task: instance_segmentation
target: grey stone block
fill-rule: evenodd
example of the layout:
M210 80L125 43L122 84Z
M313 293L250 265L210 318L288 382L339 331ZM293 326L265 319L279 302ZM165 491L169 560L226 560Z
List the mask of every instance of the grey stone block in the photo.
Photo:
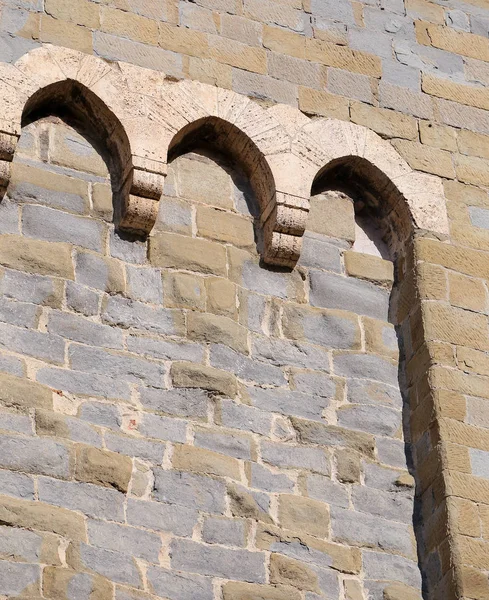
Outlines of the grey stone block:
M328 475L330 474L330 464L323 449L289 445L269 442L262 442L261 447L262 457L265 462L275 466L283 468L306 469L311 471Z
M124 505L125 495L117 491L92 484L62 481L40 477L39 482L39 499L44 502L72 510L80 511L89 517L120 522L124 521Z
M0 324L0 347L4 348L8 350L50 362L61 364L64 362L64 352L65 342L61 337L46 333L36 331L28 330L5 324Z
M309 497L333 505L345 508L349 508L349 497L346 487L335 482L328 478L318 475L312 474L307 477L307 490Z
M161 469L154 469L155 482L154 485L154 496L156 500L171 504L175 504L209 513L222 514L225 509L225 486L223 482L204 476L175 471L169 471Z
M323 313L311 315L307 314L302 318L302 323L304 335L308 341L328 348L343 349L353 348L358 342L359 335L358 326L353 320L344 318L337 315ZM314 368L312 365L308 368Z
M412 535L412 526L388 520L380 517L332 506L331 511L331 521L332 535L334 540L342 543L372 547L376 547L388 552L398 552L408 556L413 556L414 552Z
M160 536L135 528L97 520L88 520L87 525L88 537L89 543L93 546L107 550L140 558L149 562L158 563L162 543Z
M415 588L420 589L421 585L421 576L417 562L409 560L403 557L390 554L364 550L362 553L362 559L366 577L370 579L375 579L397 581L402 582Z
M303 238L303 243L300 258L298 264L307 267L318 269L322 269L339 273L341 272L341 248L332 243L328 243L328 238L306 231Z
M63 445L48 439L16 437L4 435L0 437L0 466L4 468L31 473L50 475L58 477L68 477L70 473L70 458L68 449Z
M0 594L6 597L16 597L26 588L40 581L41 574L39 565L25 564L0 560Z
M93 322L79 316L59 311L54 311L49 314L48 327L49 332L74 341L90 345L116 349L122 349L123 345L123 337L121 331L109 326Z
M107 323L124 328L133 328L158 333L171 335L177 333L174 323L174 314L171 309L157 308L153 308L143 303L118 296L111 296L108 301L107 306L103 314L103 318Z
M385 83L404 88L409 88L416 92L420 92L421 88L421 69L401 64L398 60L386 58L382 59L382 82Z
M395 492L376 490L366 486L353 486L352 495L352 499L355 510L379 516L389 520L396 521L412 525L413 519L413 498L399 491Z
M249 358L221 344L213 344L211 347L210 360L212 366L236 374L236 376L246 381L256 382L257 384L280 385L284 385L286 382L283 371L275 366L265 364Z
M97 293L84 286L71 281L66 282L66 304L69 309L88 316L95 316L98 312L100 299Z
M28 562L34 563L39 562L42 542L42 536L30 531L24 529L2 526L0 526L0 556L11 558L17 561Z
M196 432L194 437L195 445L223 454L227 454L236 458L247 460L251 460L251 438L234 434L219 433L219 432L207 430L201 430Z
M146 355L155 358L165 360L183 360L198 363L203 362L204 356L204 349L202 345L190 342L180 343L158 339L148 337L132 336L127 337L127 347L129 351L141 355Z
M463 31L469 32L471 28L470 27L469 19L468 15L461 10L455 9L446 11L445 16L446 24L450 27Z
M21 377L25 375L25 366L24 361L13 356L5 355L0 354L0 372L8 373L14 375Z
M246 298L247 320L245 324L250 330L259 333L263 333L263 324L265 317L266 306L267 302L265 297L257 294L249 293Z
M335 21L349 25L355 25L355 20L351 2L347 0L311 0L310 6L312 14L326 17Z
M474 34L485 37L489 37L489 18L481 15L472 15L470 19L471 26L471 30Z
M397 439L377 438L376 442L379 459L382 463L399 468L406 468L406 450L404 442Z
M141 267L126 265L127 289L128 296L136 300L156 304L161 304L163 300L163 291L161 275L161 271L157 269L146 267Z
M248 388L249 394L252 400L254 406L262 410L283 414L287 416L292 415L306 418L312 420L322 421L323 412L330 404L330 399L323 396L310 395L295 391L257 388Z
M13 63L17 61L21 56L34 49L40 47L40 44L34 40L10 35L6 32L2 32L0 35L0 55L3 61ZM0 214L1 210L2 202L0 205ZM2 223L1 219L0 223Z
M122 232L116 232L112 229L111 229L109 241L110 247L110 255L125 262L136 264L145 264L147 257L147 243L130 237L130 236Z
M233 68L232 75L233 89L237 92L241 94L260 99L271 99L279 103L297 106L297 98L298 94L297 85L288 81L281 81L266 75L262 75L239 69Z
M336 391L336 383L331 377L322 373L312 372L299 372L293 374L293 382L296 390L299 392L305 393L332 399L335 395Z
M177 570L183 570L198 573L204 575L216 576L229 579L257 583L265 583L265 554L261 552L252 552L245 550L238 550L209 546L191 541L174 539L170 546L171 567Z
M400 410L403 406L403 400L399 388L374 381L357 379L349 379L347 382L347 397L349 402L353 404L366 404L390 406Z
M386 321L388 316L389 300L389 295L388 291L373 284L353 278L340 276L313 270L310 274L311 289L310 294L310 301L313 306L340 309Z
M380 106L384 108L388 108L411 115L421 118L430 120L434 118L434 113L432 97L426 94L409 90L404 87L397 86L384 82L379 85L380 99Z
M469 449L470 456L470 460L472 468L472 474L478 477L489 479L489 452L472 448Z
M165 448L165 444L147 441L143 439L127 436L107 434L105 436L106 445L109 450L132 457L140 458L159 465L162 461Z
M243 266L243 286L250 290L261 294L283 298L287 298L288 278L286 274L263 268L259 265L251 262L245 262Z
M165 417L151 414L143 414L140 421L138 428L139 431L143 436L167 441L184 443L186 439L187 422L178 419Z
M399 489L396 482L402 473L401 471L392 469L371 463L364 464L365 484L370 487L385 491L394 491Z
M30 201L56 209L66 210L72 213L83 214L87 211L87 201L80 195L68 192L51 190L42 187L31 183L19 181L9 187L9 197L13 200L22 203Z
M54 282L51 278L41 275L24 273L14 270L6 269L4 275L0 281L0 293L8 298L13 298L20 301L39 305L48 304L55 294Z
M69 417L65 417L65 423L68 429L66 437L72 441L83 443L97 447L102 447L102 439L100 434L90 425L77 418Z
M252 341L252 348L253 356L259 359L268 361L275 365L284 366L291 366L329 371L329 359L325 350L306 343L279 339L275 338L255 337Z
M344 354L335 356L334 361L335 369L335 373L342 376L360 379L370 379L385 383L394 386L398 386L398 369L395 364L376 355L362 354Z
M196 510L173 504L165 504L158 502L152 502L135 500L130 498L127 504L127 520L128 524L156 531L164 531L173 533L178 536L183 536L188 537L192 535L193 528L197 522L198 514Z
M394 437L402 427L402 412L387 407L379 406L353 405L344 405L337 410L338 424L344 428L364 431L369 433Z
M348 37L350 43L350 47L355 50L359 50L371 53L384 59L392 59L392 35L376 31L371 31L364 28L349 28Z
M414 23L412 18L399 14L394 14L387 10L383 10L376 7L365 7L364 12L365 29L372 32L380 31L391 35L396 39L415 39Z
M281 492L292 492L294 488L294 481L282 473L276 473L265 467L255 462L250 462L250 487L261 489L268 492L280 493Z
M4 198L0 204L0 234L19 234L19 223L20 207ZM0 33L0 54L2 51L2 37Z
M128 384L124 382L116 381L111 377L105 377L101 375L92 374L88 378L86 373L76 372L68 369L50 368L44 368L39 370L36 377L39 382L47 385L55 389L59 389L80 395L93 396L97 396L107 398L120 398L126 400L130 400L130 390Z
M0 429L16 433L21 433L25 435L33 435L33 425L31 417L29 415L25 415L18 413L3 411L0 410Z
M328 77L327 90L334 94L356 99L369 104L373 104L374 98L370 80L368 76L339 69L334 69L330 68L328 71Z
M82 562L86 567L115 582L127 584L137 588L142 587L140 579L139 571L134 561L131 557L119 553L92 547L82 543L80 545L80 557Z
M153 388L140 388L140 396L141 404L146 408L171 415L185 417L192 417L198 419L206 419L207 415L207 409L209 400L207 392L199 389L187 389L183 388L179 389L166 390Z
M272 543L270 550L300 561L312 568L316 567L325 568L333 566L334 560L330 554L309 546L301 539L296 541L288 540L280 541Z
M480 207L470 206L469 209L469 214L472 225L475 227L486 229L489 229L489 210Z
M22 230L26 236L43 240L69 243L99 252L103 252L103 240L104 228L103 224L93 219L77 216L50 208L34 205L27 205L23 207L22 218Z
M267 413L246 405L223 399L221 402L221 419L224 426L269 436L270 434L272 422L272 416Z
M79 417L84 420L99 426L106 427L110 429L119 430L122 422L120 410L117 405L92 401L88 401L83 403L80 407L78 413Z
M272 51L268 55L268 72L270 76L281 81L288 81L295 84L312 88L319 88L321 84L321 72L320 65L316 63L287 55L278 53Z
M162 385L166 369L164 365L153 363L128 355L110 353L103 350L85 346L71 345L69 349L69 356L71 365L74 370L90 373L95 373L125 381L136 382L144 381L157 387Z
M159 596L167 598L171 600L213 600L214 596L212 581L210 578L204 577L198 575L166 570L153 566L149 566L147 573L147 577L153 591Z
M246 543L245 538L245 521L243 520L213 517L206 517L203 524L202 535L204 542L211 544L217 544L229 546L243 547Z
M29 500L34 500L34 481L30 476L23 474L6 470L0 470L0 487L1 493L7 495Z

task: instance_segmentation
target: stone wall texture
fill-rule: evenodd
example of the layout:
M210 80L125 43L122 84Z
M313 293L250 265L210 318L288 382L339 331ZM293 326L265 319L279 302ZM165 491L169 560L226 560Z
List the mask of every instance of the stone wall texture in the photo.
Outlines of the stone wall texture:
M0 265L0 600L489 600L489 6L485 0L4 0L0 6Z

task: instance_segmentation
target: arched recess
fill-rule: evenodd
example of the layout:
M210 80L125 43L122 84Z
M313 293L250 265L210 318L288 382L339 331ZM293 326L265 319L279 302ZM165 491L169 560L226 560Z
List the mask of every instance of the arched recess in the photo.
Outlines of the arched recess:
M116 174L113 178L117 224L119 228L140 234L149 233L157 216L158 201L162 193L166 166L155 152L145 147L144 140L130 135L133 130L143 131L141 124L145 120L146 110L128 84L126 73L113 63L75 51L47 45L25 55L14 65L0 65L0 76L5 84L0 91L0 101L5 109L0 125L0 183L5 189L10 178L10 166L22 125L46 114L54 114L68 119L89 133L96 144L106 147L110 164ZM158 128L154 127L154 133L158 136Z
M316 166L316 175L310 183L312 196L333 190L346 194L353 204L355 215L362 215L375 223L390 251L390 257L394 263L394 285L390 299L389 321L394 325L397 333L400 354L399 367L399 385L404 401L402 424L405 442L411 442L412 436L418 443L413 452L410 444L406 452L406 464L415 478L417 490L413 523L417 539L418 558L422 576L422 592L426 598L436 597L443 585L441 576L435 568L439 539L434 540L430 532L434 520L438 519L437 527L443 530L436 502L432 499L431 474L427 476L427 462L442 459L436 454L440 449L434 448L431 457L422 444L427 444L420 431L428 432L430 427L429 418L422 428L414 415L417 408L424 403L428 406L424 414L429 414L431 402L427 373L431 364L431 357L425 340L422 296L419 292L420 277L416 254L416 242L418 237L448 238L449 228L442 182L439 178L415 172L395 151L390 144L366 128L330 120L319 120L306 125L297 133L292 146L293 153Z

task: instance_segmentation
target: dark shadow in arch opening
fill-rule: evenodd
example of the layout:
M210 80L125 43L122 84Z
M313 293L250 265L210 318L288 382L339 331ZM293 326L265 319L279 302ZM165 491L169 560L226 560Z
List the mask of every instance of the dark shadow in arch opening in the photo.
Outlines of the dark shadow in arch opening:
M99 97L82 84L74 80L69 79L64 81L51 84L39 90L30 97L24 108L21 125L23 127L42 118L53 116L59 118L74 129L92 145L106 163L109 171L113 198L114 218L116 230L122 215L123 200L129 192L132 182L132 160L130 144L128 137L121 122Z

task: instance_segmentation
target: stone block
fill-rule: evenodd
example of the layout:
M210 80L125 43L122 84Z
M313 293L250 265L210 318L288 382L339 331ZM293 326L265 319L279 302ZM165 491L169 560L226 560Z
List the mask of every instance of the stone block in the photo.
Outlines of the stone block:
M96 220L73 215L47 207L32 205L25 205L22 212L22 231L28 237L51 242L64 242L99 252L103 251L103 239L105 235L104 226Z
M35 415L35 420L36 434L64 438L98 447L102 446L101 436L90 425L79 420L62 414L44 410L37 409Z
M270 497L266 494L262 492L250 491L243 486L231 485L228 488L228 494L230 501L230 506L231 514L235 517L252 519L256 521L272 524L273 520L270 515Z
M354 205L350 197L341 192L333 191L328 191L324 193L312 196L311 200L308 225L308 230L332 238L338 238L353 242L355 239Z
M67 308L87 316L93 316L97 314L99 310L100 299L97 293L84 286L74 282L68 281L66 284L66 304Z
M112 452L88 446L76 445L76 461L75 476L78 481L88 483L92 483L106 487L111 487L126 494L132 471L132 461L128 458Z
M225 209L234 209L232 198L232 181L230 176L218 163L211 159L200 155L192 154L193 155L180 157L173 162L176 174L176 186L179 198L184 198Z
M136 587L141 587L140 580L140 575L135 562L132 557L98 548L95 548L82 543L79 548L79 560L82 566L103 576L117 583L127 584Z
M300 600L300 590L286 586L257 585L249 583L228 582L223 585L223 600Z
M349 117L349 100L323 91L303 87L299 87L298 95L299 105L299 109L306 114L313 115L319 115L347 120Z
M3 406L18 408L51 408L53 404L52 397L52 391L48 388L31 381L12 375L5 373L0 374L0 402Z
M52 334L60 336L70 340L94 346L101 346L107 348L122 349L123 345L123 340L121 331L108 326L98 324L81 317L67 313L52 311L49 316L48 325L48 332ZM1 313L1 304L0 306L0 315Z
M234 398L237 392L237 384L235 376L220 370L210 367L195 365L191 363L181 362L174 362L171 367L171 375L174 386L180 388L200 388L212 392L216 392L230 398Z
M23 272L6 269L0 281L0 292L7 298L12 298L22 302L48 306L59 308L61 304L62 288L58 281L41 275L23 273Z
M329 92L349 98L353 98L372 105L374 101L372 82L368 76L339 69L329 68L327 76L327 88Z
M96 574L82 573L78 573L68 568L46 567L43 573L43 591L46 597L52 599L66 600L83 595L90 594L96 598L102 598L112 593L112 584L106 579ZM78 565L80 561L77 557Z
M148 462L159 465L162 461L165 448L164 444L130 436L117 435L113 434L105 434L107 448L116 453L131 457L135 457Z
M393 437L399 434L402 427L402 419L401 412L391 408L387 407L368 405L343 405L337 409L338 423L342 428L364 431L368 433L376 434Z
M364 567L367 577L373 579L394 580L400 583L403 583L419 589L421 584L421 575L416 561L411 560L398 556L390 554L364 550L362 553Z
M282 473L277 473L261 465L254 462L251 462L246 465L248 479L251 487L261 489L268 492L292 492L294 488L294 481Z
M282 494L279 498L278 518L281 526L289 530L301 532L321 538L325 538L329 536L329 506L316 500L299 496Z
M234 580L261 583L265 582L265 570L264 553L245 550L229 549L222 547L207 545L188 540L173 540L170 549L171 564L174 569L188 571L205 575L215 576Z
M0 560L0 593L4 594L11 597L18 597L26 588L34 592L39 590L41 573L39 565L17 563Z
M228 546L243 547L245 544L245 521L233 519L213 517L207 517L204 521L202 533L204 542L211 544L218 544Z
M206 303L207 311L219 315L225 316L231 318L235 318L237 314L237 310L236 285L224 278L205 278L206 298Z
M457 151L457 147L463 154L462 146L465 150L465 145L462 145L461 139L460 137L463 132L458 132L454 129L441 125L439 125L429 122L420 121L420 139L422 144L445 150L452 152Z
M116 260L87 252L77 252L76 257L75 278L77 283L111 293L123 293L126 289L124 273L123 268L120 262Z
M248 431L266 436L270 435L272 423L272 415L252 407L224 399L221 401L220 418L223 426Z
M237 352L230 348L221 344L211 344L210 361L212 366L232 373L244 381L254 382L258 384L279 385L285 384L285 377L283 371L278 367L255 360Z
M0 465L4 468L16 471L39 474L50 475L61 478L69 478L71 469L69 449L64 445L54 441L45 439L16 437L4 435L0 437Z
M137 500L129 498L127 508L127 520L128 524L153 530L170 532L178 536L190 537L194 526L196 525L198 514L196 510L182 506Z
M229 455L239 459L250 460L252 451L251 438L248 436L231 433L221 433L220 430L215 431L206 429L204 430L196 430L194 436L194 442L196 446L217 452L221 454Z
M157 563L161 546L161 538L157 535L136 528L95 520L89 520L87 523L88 539L90 545L103 549L140 558L149 562Z
M71 255L71 248L69 244L48 242L18 236L8 235L2 235L0 238L0 246L1 264L11 268L23 271L45 275L52 275L67 279L74 279L74 270Z
M179 273L171 272L163 274L163 285L165 292L165 306L181 308L187 308L201 310L205 309L206 300L206 296L203 278L187 273Z
M84 420L99 426L106 427L110 429L119 430L122 423L121 413L119 407L113 404L91 401L82 403L78 412L79 417Z
M330 463L323 449L310 447L298 446L268 442L262 442L261 447L262 457L264 462L280 468L291 469L302 469L324 474L330 474Z
M182 389L164 390L152 388L141 388L140 393L141 403L145 408L170 415L185 417L191 417L195 419L202 420L207 418L208 394L202 390L194 389Z
M341 272L341 248L333 243L325 236L319 234L315 234L311 231L305 231L300 258L298 264L307 267L318 269L322 269L339 273ZM310 228L316 227L316 222L311 222L307 225ZM318 205L315 201L316 197L311 198L311 205ZM321 203L321 210L325 203ZM324 227L324 223L319 226Z
M175 504L213 514L223 514L225 507L225 495L226 491L224 482L218 480L207 476L177 471L169 471L158 468L154 470L155 481L154 484L154 496L156 500L170 504Z
M176 598L179 600L193 600L196 598L203 600L214 600L212 580L210 578L197 575L171 571L153 566L149 566L147 573L148 580L152 590L159 596L165 596Z
M187 422L172 418L149 414L144 414L139 422L138 429L143 436L156 439L177 442L185 442L186 438L186 430Z
M239 215L210 207L204 206L198 206L196 216L197 232L201 237L206 238L220 242L233 244L234 246L249 249L253 248L255 244L255 239L253 227L253 223L248 219Z
M447 151L425 146L422 144L405 140L394 140L393 145L400 154L408 163L415 170L437 175L444 178L453 179L455 176L455 172L452 159L452 155Z
M337 483L326 477L320 475L312 474L307 476L307 494L312 498L328 504L348 508L349 504L349 500L348 493L345 487Z
M183 317L180 311L156 307L152 307L142 303L119 296L110 296L102 316L104 321L112 325L118 326L125 329L132 328L155 333L170 335L180 333L183 329L184 324Z
M187 321L188 336L192 339L198 341L218 344L220 343L228 346L239 352L246 353L248 349L246 329L234 321L226 317L204 313L193 312L188 312Z
M335 371L337 375L359 379L370 379L384 383L393 386L397 386L398 378L398 370L397 365L390 361L375 355L363 354L341 354L334 357Z
M229 477L235 480L241 480L238 460L234 458L212 451L187 445L175 445L172 463L175 469L197 473L225 477Z
M130 396L130 390L127 383L115 381L112 377L106 377L99 375L93 374L88 378L86 373L72 371L68 369L46 368L41 368L36 375L38 381L56 390L61 390L73 393L78 395L97 396L107 398L117 398L129 400Z
M30 500L34 500L34 480L29 476L24 474L5 470L0 470L0 487L4 495L11 496L23 499Z
M307 418L307 419L321 421L323 418L323 413L330 405L331 397L317 396L310 394L306 394L296 391L255 388L249 388L249 394L253 404L258 409L269 412L280 413L286 416L291 415Z
M418 139L417 124L415 119L410 116L400 114L394 111L382 108L373 107L363 104L357 103L353 103L351 109L351 118L352 122L368 127L382 136L390 138L401 138L409 140L414 140Z
M161 276L161 272L156 269L140 267L128 265L126 266L127 288L127 292L130 297L136 300L143 302L155 304L161 304L163 300L163 292Z

